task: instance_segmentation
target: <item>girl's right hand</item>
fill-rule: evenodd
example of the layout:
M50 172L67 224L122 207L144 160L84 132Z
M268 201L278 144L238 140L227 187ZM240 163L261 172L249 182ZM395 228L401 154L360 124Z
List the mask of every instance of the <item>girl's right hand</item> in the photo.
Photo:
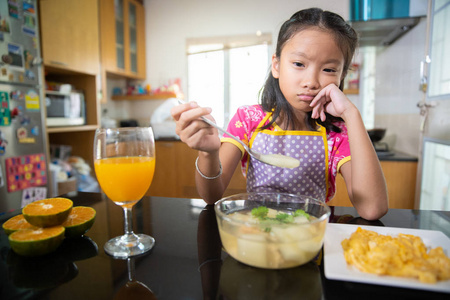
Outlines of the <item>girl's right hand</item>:
M176 133L184 143L185 143L191 148L197 150L211 153L219 150L221 143L217 130L207 124L199 118L203 116L214 121L214 120L210 114L211 108L200 107L196 102L190 102L173 107L171 110L171 114L176 122Z

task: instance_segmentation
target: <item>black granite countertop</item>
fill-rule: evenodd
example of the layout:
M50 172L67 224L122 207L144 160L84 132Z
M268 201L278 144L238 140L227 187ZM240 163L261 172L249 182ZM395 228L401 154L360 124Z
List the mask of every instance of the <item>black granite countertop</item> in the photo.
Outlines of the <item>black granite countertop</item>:
M380 161L410 161L417 162L418 158L414 156L404 153L400 152L393 150L395 151L377 151L377 154Z
M132 215L134 232L151 235L156 241L154 248L147 254L125 260L115 259L104 252L104 244L111 238L123 234L123 209L99 193L74 192L63 196L71 199L75 206L89 206L96 210L96 219L91 229L82 237L65 239L59 249L49 255L27 258L17 255L11 250L6 233L0 228L0 300L22 299L35 300L62 299L66 300L79 299L156 299L161 300L184 299L319 299L330 300L367 299L399 300L448 299L448 293L424 289L418 285L402 286L364 283L350 280L344 277L340 280L327 278L325 270L328 260L326 251L319 253L317 259L299 267L277 270L256 268L240 263L223 250L216 216L213 205L206 205L201 199L154 197L145 197L134 206ZM368 221L360 218L353 207L331 207L329 222L337 226L353 226L352 232L359 225L431 230L442 232L446 237L450 236L450 212L425 210L391 209L380 220ZM0 216L0 226L11 217L21 213L18 209Z
M393 150L394 151L377 151L377 154L380 161L410 161L417 162L418 158L414 156L408 154ZM156 141L161 142L181 142L180 140L174 137L161 137L156 139Z
M170 141L177 142L181 142L180 139L179 139L175 137L160 137L155 139L156 142L166 142Z

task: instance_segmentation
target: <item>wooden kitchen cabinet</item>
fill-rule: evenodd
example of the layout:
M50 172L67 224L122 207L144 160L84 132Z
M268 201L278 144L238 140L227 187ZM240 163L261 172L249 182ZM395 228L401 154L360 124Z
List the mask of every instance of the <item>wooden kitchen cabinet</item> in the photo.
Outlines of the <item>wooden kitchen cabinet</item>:
M63 70L67 70L94 75L98 74L100 70L100 54L99 31L98 1L86 0L39 0L41 37L42 53L44 66Z
M46 68L46 71L51 73L46 75L46 80L67 83L72 85L78 90L82 91L85 98L86 120L86 124L78 126L52 127L47 127L48 141L49 144L64 145L68 145L72 147L72 155L82 157L93 169L93 146L95 130L100 127L100 107L97 95L98 85L98 76L78 73L71 73L58 69Z
M389 208L414 209L415 189L416 185L417 161L380 161L381 166L385 177L388 191L389 203ZM347 193L345 182L342 176L338 174L336 181L336 195L328 204L333 206L352 206Z
M181 141L156 141L156 164L155 175L151 186L147 193L150 196L169 197L192 198L199 198L195 184L195 168L194 163L197 156L197 151L190 148ZM390 208L399 208L410 209L414 208L414 202L416 179L417 165L417 161L380 161L386 179L388 191ZM347 193L345 182L342 176L338 175L336 183L337 187L336 196L327 204L335 206L352 206ZM240 170L240 166L238 166L224 195L226 196L246 192L246 181Z
M145 13L143 5L139 2L135 0L100 0L100 25L102 70L106 76L120 76L132 79L146 79L145 53Z
M99 15L98 0L39 0L41 43L45 77L46 82L53 82L71 84L76 90L81 91L84 95L86 114L86 124L80 126L46 127L48 145L67 145L72 147L72 155L81 157L93 168L93 142L95 131L100 125L100 105L98 99L100 68Z
M152 196L167 197L194 198L199 198L195 184L195 161L198 152L190 148L184 143L180 141L156 141L156 166L153 181L146 195ZM234 174L227 190L224 196L245 192L246 190L246 181L238 167Z

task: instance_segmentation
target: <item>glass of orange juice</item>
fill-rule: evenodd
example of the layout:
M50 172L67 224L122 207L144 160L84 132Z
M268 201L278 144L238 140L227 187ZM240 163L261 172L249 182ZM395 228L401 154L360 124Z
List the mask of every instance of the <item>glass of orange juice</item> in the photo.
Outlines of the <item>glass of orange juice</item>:
M153 132L151 127L124 127L122 128L101 128L96 130L94 145L94 162L95 172L99 183L106 196L116 204L122 207L124 211L124 235L113 238L106 243L104 247L105 252L114 257L123 259L142 254L150 250L155 242L153 237L143 234L135 234L132 229L132 208L145 194L149 188L154 175L155 165L155 145Z

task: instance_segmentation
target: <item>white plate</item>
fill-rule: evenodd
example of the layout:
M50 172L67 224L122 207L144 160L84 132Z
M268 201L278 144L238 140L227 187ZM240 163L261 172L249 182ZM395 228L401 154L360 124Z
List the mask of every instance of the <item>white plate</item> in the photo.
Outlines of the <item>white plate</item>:
M391 276L381 276L373 274L361 272L355 267L347 265L341 244L342 240L349 238L352 233L356 231L357 227L374 231L380 234L396 236L398 233L410 234L421 237L424 244L428 247L435 248L441 246L448 257L450 254L450 240L446 235L439 231L400 228L343 224L338 224L328 223L324 241L324 268L325 276L330 279L365 283L416 289L420 289L433 291L450 293L450 280L445 281L441 281L435 284L430 284L422 283L417 279L413 279Z

